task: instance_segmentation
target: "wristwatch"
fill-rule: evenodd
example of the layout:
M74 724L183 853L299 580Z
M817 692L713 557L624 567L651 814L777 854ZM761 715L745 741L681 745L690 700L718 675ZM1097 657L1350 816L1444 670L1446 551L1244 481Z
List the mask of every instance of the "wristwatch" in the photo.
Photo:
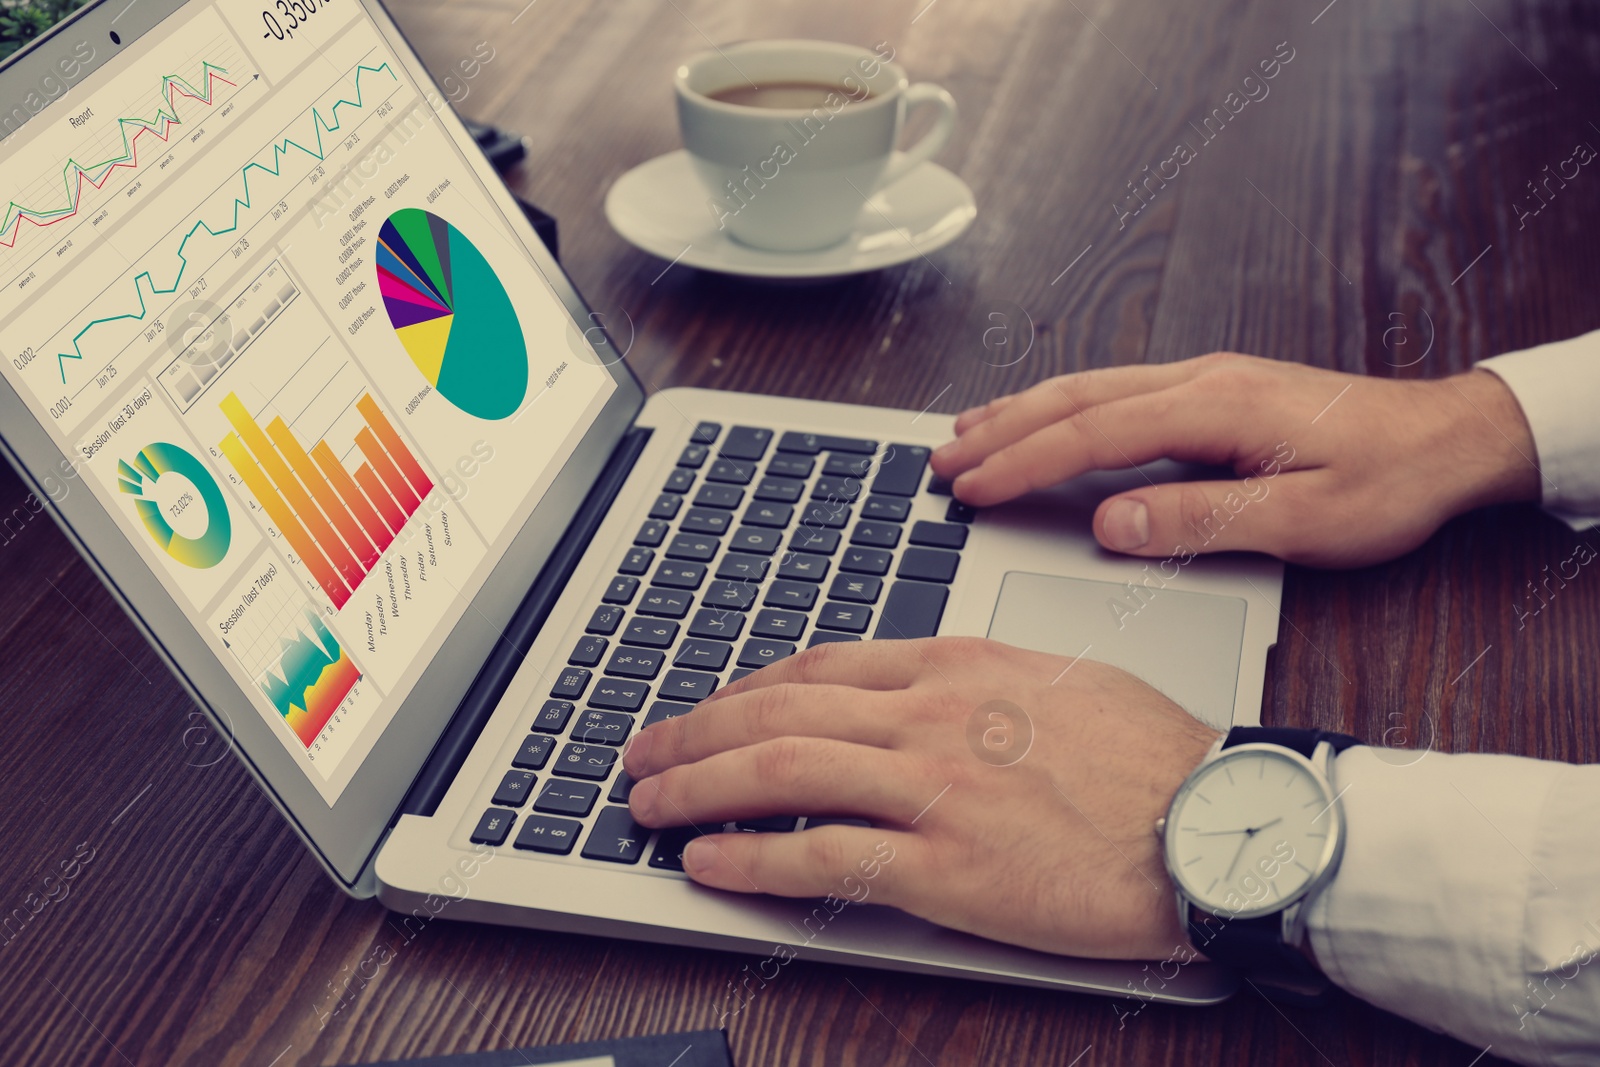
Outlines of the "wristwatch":
M1156 833L1163 838L1166 868L1175 886L1180 918L1195 948L1217 963L1237 969L1264 993L1282 1000L1312 1004L1328 990L1329 983L1303 950L1306 906L1334 878L1342 855L1345 829L1340 796L1333 783L1333 755L1359 741L1346 735L1310 730L1237 726L1216 744L1174 795L1166 817L1157 822Z

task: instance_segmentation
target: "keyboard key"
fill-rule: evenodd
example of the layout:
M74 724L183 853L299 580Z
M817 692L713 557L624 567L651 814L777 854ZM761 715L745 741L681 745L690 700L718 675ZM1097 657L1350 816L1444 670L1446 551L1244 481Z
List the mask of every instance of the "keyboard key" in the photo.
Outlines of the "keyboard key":
M968 523L975 521L977 509L958 500L952 498L946 510L945 517L945 522Z
M690 637L732 641L740 635L746 618L741 612L717 608L703 608L698 610L687 631Z
M668 558L703 562L711 560L718 550L720 543L715 537L702 534L687 533L675 535L664 554Z
M598 665L606 650L609 643L604 637L592 636L586 636L580 639L569 658L569 664L584 667L593 667Z
M492 803L508 807L520 807L527 799L533 788L536 778L532 772L519 770L507 771L492 799Z
M864 488L860 479L853 477L836 477L824 476L817 479L811 495L814 500L837 501L848 503L854 502L861 494Z
M764 579L771 562L766 557L729 552L720 562L716 572L716 578L737 581L759 582Z
M639 579L629 576L620 576L614 579L602 595L602 600L607 603L620 604L628 604L639 587Z
M598 786L587 782L551 779L545 785L533 804L534 811L581 817L586 816L592 809L599 796L600 790Z
M687 492L695 484L695 474L693 470L681 467L677 467L671 472L661 488L663 492L682 494Z
M708 484L702 486L693 499L694 506L727 509L737 508L743 500L744 490L736 486Z
M829 597L837 600L868 604L875 603L881 591L882 582L880 578L842 573L835 577L829 591Z
M683 531L693 533L705 533L721 535L729 529L732 517L728 511L699 507L691 507L679 524Z
M773 554L781 543L781 533L777 530L760 528L752 526L740 526L729 539L730 550L767 555Z
M723 426L715 421L699 421L690 438L691 443L706 445L714 444L721 432Z
M716 580L711 583L705 594L705 604L737 611L747 610L754 601L757 589L756 585L748 582L727 580Z
M634 822L626 806L613 806L602 810L580 853L584 858L624 864L635 864L641 859L651 834L650 830Z
M633 712L638 710L649 693L650 687L642 681L603 677L588 701L593 707L607 710Z
M751 636L758 637L797 640L804 630L807 622L807 616L798 612L769 608L758 611L750 628Z
M622 770L615 778L607 795L607 802L612 803L626 804L628 800L635 782L626 772Z
M548 700L542 706L531 726L532 730L553 734L562 732L576 707L572 702L561 700Z
M724 483L735 485L747 485L753 480L758 465L754 462L749 460L724 459L715 460L707 471L706 478L708 482Z
M573 743L563 748L552 769L555 774L592 781L604 781L617 762L618 750L611 747Z
M826 643L852 641L859 641L860 637L855 634L820 629L814 631L807 644L807 648Z
M796 652L796 646L790 642L752 638L743 645L737 662L739 666L758 669L771 663L777 662Z
M677 636L679 624L673 621L635 617L624 630L620 640L624 644L663 649L671 647Z
M902 529L900 525L892 523L876 523L863 521L857 523L851 535L851 544L888 548L894 548L898 543Z
M653 586L645 590L636 609L639 614L679 619L686 615L693 599L690 593L661 588Z
M844 552L840 562L841 571L881 576L887 574L893 558L891 553L880 549L860 547L851 547Z
M715 675L679 669L672 669L667 672L660 685L658 695L663 698L694 702L698 702L711 694L718 687L718 679Z
M709 455L709 446L702 444L691 443L685 447L677 461L678 466L693 469L698 469L702 466Z
M542 734L530 734L523 742L517 753L512 760L512 765L518 769L537 770L542 769L547 761L554 745L555 737Z
M847 502L821 502L813 501L804 508L800 519L801 525L807 527L842 528L847 524L851 516L851 509Z
M829 529L803 529L797 531L791 538L789 547L793 550L831 555L837 550L841 539L841 531Z
M675 517L683 501L683 496L673 493L664 493L659 495L649 512L649 517L653 519L667 520Z
M917 521L912 527L908 540L909 544L959 550L965 546L968 533L968 529L965 525L949 523L940 523L928 521Z
M606 674L639 679L653 679L658 672L666 656L663 650L647 648L633 648L624 646L616 649L606 667Z
M590 709L581 715L570 736L574 741L619 746L625 741L635 721L628 715Z
M591 672L585 668L569 667L560 672L549 694L552 697L574 700L581 697L591 678Z
M692 709L693 705L671 701L658 701L653 703L650 710L641 724L641 730L650 727L656 723L688 713Z
M662 587L694 590L698 588L704 580L707 572L707 564L687 561L682 562L666 561L658 566L652 579L655 586Z
M777 576L786 579L816 582L821 582L827 574L830 562L828 557L792 552L785 555L779 565Z
M798 817L788 816L769 816L761 818L738 821L735 825L737 832L793 832L798 824Z
M877 452L878 442L870 440L826 435L786 432L779 441L778 447L781 451L796 452L812 455L822 451L833 451L857 453L870 455Z
M659 546L664 539L669 529L669 524L663 520L651 519L643 523L634 540L634 544L649 547Z
M826 476L860 478L866 475L873 465L873 457L843 453L830 454L824 464L822 474Z
M517 816L514 812L492 808L485 811L470 837L470 842L495 846L503 844Z
M746 510L742 521L748 525L781 529L787 527L793 519L794 508L787 504L753 502Z
M892 522L902 522L909 517L910 503L908 499L886 496L869 496L862 506L862 518L867 519Z
M719 672L724 669L732 652L732 645L727 642L698 639L688 639L681 645L673 660L673 667L691 668L706 671Z
M759 460L764 456L773 436L773 431L768 429L747 427L737 425L731 428L719 452L720 457L738 459Z
M873 639L907 639L935 636L948 595L946 586L913 581L898 581L891 585Z
M747 667L737 667L731 673L729 679L729 683L735 682L755 672L759 668Z
M572 820L529 815L513 844L518 849L561 855L570 854L582 829L582 824Z
M754 499L786 503L796 503L804 493L805 483L800 480L782 477L770 476L763 478L753 493Z
M625 613L622 607L614 605L603 605L594 611L586 628L587 632L608 635L614 633Z
M871 823L866 820L852 817L808 817L806 821L806 829L816 828L833 825L863 828L871 828Z
M721 832L722 823L700 826L674 827L661 832L647 865L652 868L660 870L683 871L682 854L688 843L698 837Z
M915 496L920 488L930 450L926 447L901 444L890 444L872 482L871 492L907 497Z
M779 451L774 455L765 471L771 475L804 479L809 477L814 467L814 460L809 456Z
M865 605L830 601L824 604L817 616L816 623L817 628L860 634L865 632L873 614L872 608Z
M937 549L923 548L908 548L902 555L895 577L947 583L953 580L961 557L956 553Z
M654 559L654 551L647 547L634 547L628 550L618 568L619 573L623 575L641 575L645 573Z
M929 480L926 491L930 495L953 497L952 482L933 474Z
M818 587L813 583L782 580L776 580L769 586L763 602L764 606L785 608L803 611L811 608L816 602Z

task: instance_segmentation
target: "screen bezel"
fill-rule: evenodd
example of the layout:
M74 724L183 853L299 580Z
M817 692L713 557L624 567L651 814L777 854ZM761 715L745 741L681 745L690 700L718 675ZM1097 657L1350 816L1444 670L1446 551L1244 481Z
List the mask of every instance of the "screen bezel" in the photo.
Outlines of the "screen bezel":
M506 224L555 291L589 357L607 369L617 386L515 536L335 804L330 807L248 700L182 605L167 591L103 506L78 479L64 477L60 464L73 458L62 452L7 379L0 378L0 444L9 460L172 671L321 862L347 890L356 891L399 807L516 608L560 541L593 483L644 403L643 390L631 371L593 324L589 309L451 108L434 111ZM135 6L96 0L0 64L0 121L22 106L37 121L73 98L73 88L194 0L150 0ZM377 0L357 0L387 45L423 92L442 93L402 33ZM82 69L37 112L26 98L62 81L70 61ZM85 41L94 53L86 62L76 52ZM589 344L599 338L604 356Z

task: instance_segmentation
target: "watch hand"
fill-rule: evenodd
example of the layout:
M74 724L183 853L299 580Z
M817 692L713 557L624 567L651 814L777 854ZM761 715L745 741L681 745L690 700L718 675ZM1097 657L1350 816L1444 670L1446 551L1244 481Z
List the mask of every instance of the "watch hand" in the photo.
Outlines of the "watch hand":
M1253 835L1255 833L1268 828L1284 820L1280 816L1263 825L1254 828L1249 832Z
M1195 836L1212 836L1227 835L1244 834L1248 835L1253 832L1249 827L1244 829L1223 831L1197 832Z
M1247 836L1242 840L1233 860L1228 869L1224 877L1224 881L1230 881L1233 873L1245 848L1251 840L1253 835L1247 833Z

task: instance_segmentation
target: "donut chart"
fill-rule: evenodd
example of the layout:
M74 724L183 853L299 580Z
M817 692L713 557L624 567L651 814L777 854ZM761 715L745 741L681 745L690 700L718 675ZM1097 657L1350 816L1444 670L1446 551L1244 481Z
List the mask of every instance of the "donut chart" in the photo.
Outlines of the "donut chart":
M215 567L226 556L231 540L231 522L225 498L216 480L197 457L179 446L164 442L155 442L142 449L131 462L118 461L118 487L121 492L137 497L133 504L145 528L155 542L176 561L196 570ZM176 514L197 503L205 509L207 527L198 537L190 538L177 534L160 504L146 496L162 476L170 472L188 480L199 494L198 502L187 492L166 506Z
M478 248L447 220L419 208L405 208L391 214L381 227L375 259L378 284L392 328L415 366L444 399L463 412L483 420L502 420L517 411L526 396L529 372L527 351L520 322L504 286Z

